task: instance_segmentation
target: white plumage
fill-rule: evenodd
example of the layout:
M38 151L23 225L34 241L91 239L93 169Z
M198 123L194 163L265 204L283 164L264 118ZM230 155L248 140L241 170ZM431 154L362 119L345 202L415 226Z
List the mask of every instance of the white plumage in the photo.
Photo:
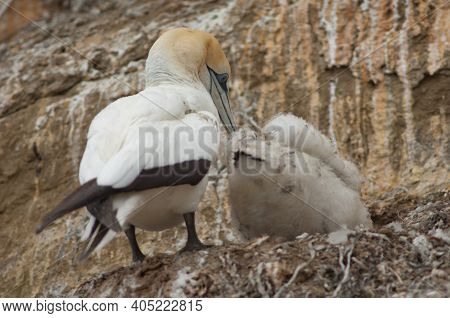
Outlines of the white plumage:
M233 135L230 150L230 165L229 183L232 214L242 234L248 238L265 234L292 238L304 232L313 233L327 233L343 228L353 228L359 224L371 226L371 221L366 208L360 198L359 189L362 179L356 167L351 163L340 158L333 144L311 125L302 119L289 114L283 114L274 118L263 128L264 136L259 136L254 132L247 129L241 129Z
M183 250L194 250L204 247L196 235L194 215L206 187L209 167L215 161L219 151L220 139L219 118L229 133L236 128L229 103L227 81L230 75L230 66L217 40L211 35L204 32L182 28L166 31L152 46L146 64L147 87L137 94L119 99L106 107L94 118L89 129L86 148L80 165L79 178L81 186L66 198L46 216L38 228L38 232L57 219L85 205L92 217L82 238L90 241L82 257L86 257L93 251L102 247L119 232L125 231L131 247L134 261L141 261L144 256L140 250L135 237L135 227L151 231L160 231L180 224L185 219L188 235L187 244Z
M203 111L180 115L189 109L202 108L214 111L214 105L208 94L194 90L189 91L182 87L184 95L176 98L168 98L163 104L161 100L157 102L164 108L168 102L172 106L178 106L178 118L174 118L163 110L152 105L153 98L152 92L159 92L158 87L145 90L145 98L136 95L120 99L106 108L96 116L90 128L87 146L80 165L80 183L84 184L87 180L96 179L99 186L110 186L116 189L124 188L130 185L142 171L194 160L205 159L212 162L216 160L220 141L220 128L215 116L211 112ZM183 220L182 214L195 211L207 185L207 178L203 178L201 182L195 185L180 185L155 188L143 191L117 194L112 197L112 208L117 211L117 219L122 229L126 229L131 225L150 231L160 231L180 224ZM104 247L105 241L97 248ZM112 239L113 235L108 235L108 240ZM113 121L114 125L106 125ZM136 99L142 99L136 104ZM90 232L89 226L85 232ZM178 91L172 87L172 91Z
M104 108L93 120L89 129L87 145L80 165L79 178L81 184L98 177L98 185L110 185L114 187L124 187L135 178L138 172L144 168L158 167L176 163L175 159L167 157L180 152L176 148L181 146L190 147L197 151L201 150L192 139L189 144L181 143L175 144L171 137L182 129L191 129L191 135L198 135L199 129L205 129L204 125L211 125L215 128L214 117L208 121L202 116L195 113L200 111L207 112L217 117L217 111L210 95L204 90L194 88L184 85L163 85L150 87L135 95L121 98ZM139 147L144 146L148 149L152 146L148 143L153 142L155 137L159 140L154 144L159 148L153 150L161 156L147 156L146 166L137 167L138 163L144 163L139 157ZM145 136L145 140L140 140L140 135ZM187 135L180 134L181 139ZM121 183L119 178L125 178ZM139 142L146 141L146 145ZM164 149L166 145L171 148ZM164 150L166 155L161 155ZM183 161L181 157L177 160ZM103 174L99 170L104 170Z

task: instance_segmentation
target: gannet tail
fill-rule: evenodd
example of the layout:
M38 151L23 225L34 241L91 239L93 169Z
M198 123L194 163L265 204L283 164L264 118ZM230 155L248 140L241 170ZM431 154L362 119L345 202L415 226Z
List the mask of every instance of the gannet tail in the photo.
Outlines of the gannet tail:
M116 232L110 229L101 223L96 219L95 219L88 236L89 242L86 248L83 252L78 259L80 261L84 261L93 251L99 250L109 242L115 236Z

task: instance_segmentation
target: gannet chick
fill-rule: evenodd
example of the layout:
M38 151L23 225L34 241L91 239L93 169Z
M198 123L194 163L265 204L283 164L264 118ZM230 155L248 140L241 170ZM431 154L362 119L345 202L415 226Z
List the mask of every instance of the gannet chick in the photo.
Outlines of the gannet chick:
M263 129L263 135L259 136L252 130L243 128L233 134L229 147L229 187L231 211L235 223L244 237L249 238L265 235L278 236L291 239L303 233L329 233L344 228L351 229L360 224L370 227L371 223L368 212L360 197L359 190L361 178L357 169L353 164L340 158L332 143L311 125L299 118L292 115L280 115L269 121Z
M217 157L220 138L219 120L223 123L228 132L234 131L236 127L229 104L227 82L230 76L230 66L217 40L209 33L183 28L166 31L154 44L150 50L146 64L146 88L138 94L121 98L104 108L93 120L89 128L87 144L80 166L79 179L81 186L62 201L55 209L45 216L37 231L41 231L52 222L70 212L86 206L91 218L83 238L90 240L81 258L83 259L106 244L119 232L125 231L131 247L133 261L141 261L144 257L135 238L135 227L150 231L159 231L176 226L185 221L188 235L184 251L200 249L203 245L198 238L195 229L194 214L207 185L207 175L210 165Z
M308 154L321 160L327 165L350 187L355 190L359 191L363 179L359 172L357 167L351 162L340 158L336 146L324 135L303 119L292 114L286 114L282 113L275 116L267 123L263 129L264 134L270 139L277 141L283 145Z

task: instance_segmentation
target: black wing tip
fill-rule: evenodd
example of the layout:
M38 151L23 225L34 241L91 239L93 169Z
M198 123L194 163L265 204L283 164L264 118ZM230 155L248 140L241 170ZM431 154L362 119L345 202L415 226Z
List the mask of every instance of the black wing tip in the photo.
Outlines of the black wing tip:
M108 196L108 194L111 194L111 187L97 186L96 179L92 179L79 187L65 198L65 199L49 213L42 218L41 224L37 226L36 230L36 234L40 233L49 225L58 219L64 216L69 213L77 210L95 201Z
M39 234L51 223L53 222L49 222L44 219L36 228L35 231L36 234Z
M35 230L35 234L39 234L44 230L45 226L42 224L41 224L37 226Z
M85 251L83 251L76 259L77 263L84 263L88 258L90 254Z
M37 233L35 234L40 234L46 227L55 221L55 219L52 219L48 217L53 213L50 213L45 216L44 217L41 222L36 228L35 232Z

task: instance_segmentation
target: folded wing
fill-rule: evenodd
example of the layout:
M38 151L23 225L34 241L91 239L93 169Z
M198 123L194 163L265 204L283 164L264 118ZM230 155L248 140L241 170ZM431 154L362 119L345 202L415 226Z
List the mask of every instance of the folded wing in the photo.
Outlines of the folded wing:
M117 232L121 230L120 226L116 220L110 198L117 193L140 191L155 188L173 186L184 184L194 185L199 183L207 174L212 161L216 159L218 153L220 141L220 133L218 123L213 114L206 112L189 113L180 120L167 120L148 122L138 120L128 128L122 147L104 163L101 159L101 149L94 147L95 143L89 140L80 170L80 181L89 176L95 176L83 184L63 200L57 207L44 217L37 230L39 232L57 219L76 209L86 206L94 219L89 229L88 236L90 242L88 249L93 250L109 231ZM94 134L89 138L94 138L100 134Z

